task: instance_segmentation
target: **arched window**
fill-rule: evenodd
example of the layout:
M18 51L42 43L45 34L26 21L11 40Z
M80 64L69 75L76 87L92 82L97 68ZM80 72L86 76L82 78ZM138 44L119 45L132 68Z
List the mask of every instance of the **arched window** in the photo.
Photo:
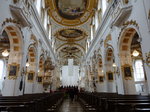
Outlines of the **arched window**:
M0 80L1 80L3 76L4 66L4 61L2 60L0 60Z
M47 15L47 11L45 9L44 14L44 27L46 31L47 29L47 22L48 24L47 18L48 20Z
M93 25L91 25L91 41L92 41L94 36L94 32Z
M39 14L40 16L41 14L41 0L37 0L36 3L36 7Z
M98 15L98 11L96 11L95 16L95 30L97 30L99 24Z
M134 73L135 81L144 81L145 79L143 65L143 63L141 59L137 59L136 61L135 59L134 66Z
M107 7L107 1L106 0L102 0L102 14L103 16L105 12Z
M51 41L52 40L51 35L52 37L52 29L50 23L49 25L49 40Z

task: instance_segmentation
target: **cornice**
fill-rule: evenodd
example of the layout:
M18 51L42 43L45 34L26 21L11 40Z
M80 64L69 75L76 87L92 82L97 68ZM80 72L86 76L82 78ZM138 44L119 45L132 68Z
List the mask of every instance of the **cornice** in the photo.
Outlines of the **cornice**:
M98 40L102 38L96 38L99 37L100 32L101 32L105 25L110 16L110 14L112 10L110 9L112 9L111 6L113 5L110 5L107 9L104 15L102 22L99 26L96 32L95 36L92 41L90 46L83 60L84 61L88 59L95 46L95 45L100 41Z
M50 47L51 44L48 39L48 36L45 30L43 25L42 24L38 15L38 11L37 13L36 9L34 5L31 5L31 10L33 15L31 15L35 18L34 19L36 22L41 32L42 36L48 47L49 48L53 58L56 63L57 59L58 58L56 58L53 50L51 46Z
M116 9L117 11L120 10L120 11L125 10L121 13L123 13L121 16L122 16L128 12L128 14L130 10L131 12L132 5L130 4L127 3L129 2L125 2L121 0L122 1L117 1L117 4L116 1L113 1L112 4L110 4L106 10L106 11L102 20L102 22L99 26L97 32L96 30L96 34L92 42L91 43L91 44L87 52L86 56L85 56L83 61L87 60L89 57L91 53L94 49L94 48L98 43L103 36L102 37L102 33L104 33L103 29L104 31L105 29L103 28L108 28L108 27L112 28L112 27L117 25L111 23L114 23L114 19L118 18L119 16L121 19L120 15L120 13L116 13ZM112 20L109 20L110 19ZM101 38L98 38L99 37Z

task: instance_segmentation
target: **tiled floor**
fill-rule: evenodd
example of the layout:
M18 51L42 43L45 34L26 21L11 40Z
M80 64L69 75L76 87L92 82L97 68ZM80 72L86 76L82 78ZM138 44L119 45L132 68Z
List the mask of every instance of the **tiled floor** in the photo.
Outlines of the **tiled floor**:
M66 99L66 101L65 99L60 108L60 111L58 112L83 112L83 110L81 106L77 101L71 102L71 100L70 99Z

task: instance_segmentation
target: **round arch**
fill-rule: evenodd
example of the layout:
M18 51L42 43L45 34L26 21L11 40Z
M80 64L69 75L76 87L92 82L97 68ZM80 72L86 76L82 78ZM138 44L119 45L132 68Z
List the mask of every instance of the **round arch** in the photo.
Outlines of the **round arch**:
M105 49L105 62L112 62L114 58L114 48L110 45L106 47L108 48Z
M7 96L18 95L19 89L19 82L18 77L20 77L22 69L22 64L23 52L22 54L23 50L24 43L23 39L23 35L20 28L19 29L18 24L15 24L10 21L8 22L4 21L2 25L2 29L0 29L0 36L1 34L0 38L6 38L4 37L3 36L3 32L5 32L7 36L7 40L10 41L6 43L9 44L8 47L4 47L1 42L0 44L2 45L1 48L2 50L6 50L5 49L9 51L9 56L7 56L6 58L0 57L3 58L5 60L7 60L5 64L5 65L7 69L4 69L6 78L7 86L4 87L2 91L2 94ZM13 67L17 69L14 70L16 71L15 74L12 75L11 72L12 74L12 69ZM14 71L13 72L14 74Z
M106 49L105 60L105 68L106 74L107 84L108 82L107 87L107 91L110 92L116 92L117 91L116 84L116 77L115 79L116 76L114 72L113 64L114 62L114 48L112 46L108 46Z
M135 78L138 77L134 74L136 73L135 64L136 60L141 60L141 65L142 63L143 58L142 54L142 50L140 40L141 40L140 37L140 33L138 29L138 28L133 25L128 25L130 26L125 27L122 30L119 37L118 43L118 47L120 59L120 64L122 69L121 70L122 76L124 81L124 85L126 89L124 90L125 92L125 94L136 94L137 92L136 86L136 82L139 82L135 80L137 79ZM138 56L134 56L134 51L136 51L140 54ZM126 71L126 70L128 67L128 75ZM141 69L143 69L143 72L144 70L143 66ZM142 81L145 83L144 81L145 79ZM142 74L145 75L147 74ZM130 84L130 88L129 86ZM131 88L132 86L132 90Z
M10 65L13 64L18 66L19 68L15 77L8 76L9 79L16 79L17 77L18 75L19 77L20 68L21 68L20 66L22 62L22 52L23 48L22 50L24 44L23 41L23 37L22 33L20 29L16 24L11 23L7 24L6 24L2 27L1 34L3 34L5 31L8 37L9 43L9 48L3 48L5 49L3 50L7 49L9 51L9 55L7 59L8 59L8 63L6 64ZM2 39L3 37L3 35L2 35ZM9 72L8 73L9 75Z
M36 65L37 55L36 57L37 52L36 48L32 43L30 46L29 44L27 58L27 63L28 61L30 68L29 66L28 71L35 72L36 72Z

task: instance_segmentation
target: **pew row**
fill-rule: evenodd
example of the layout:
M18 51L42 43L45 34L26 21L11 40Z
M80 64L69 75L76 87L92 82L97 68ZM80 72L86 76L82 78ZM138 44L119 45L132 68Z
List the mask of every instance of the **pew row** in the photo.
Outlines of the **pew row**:
M1 95L0 100L0 112L4 112L2 111L9 112L57 112L57 111L59 107L59 106L63 100L64 94L65 93L61 93L57 92L59 93L51 93L35 94L26 94L22 96L14 96L2 97Z
M150 112L150 98L149 96L133 95L120 95L116 93L98 93L82 92L83 93L79 93L79 100L84 109L85 112Z

